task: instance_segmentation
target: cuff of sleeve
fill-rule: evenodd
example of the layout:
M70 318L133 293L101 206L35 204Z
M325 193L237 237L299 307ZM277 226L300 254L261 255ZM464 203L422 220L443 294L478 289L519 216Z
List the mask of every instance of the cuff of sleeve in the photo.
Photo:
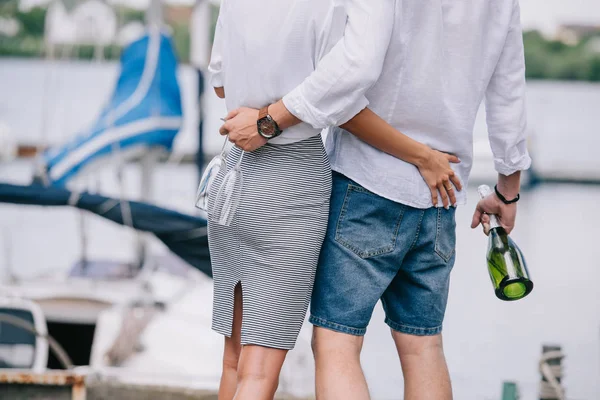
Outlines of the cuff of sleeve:
M223 83L222 75L219 71L219 73L215 73L211 74L210 81L210 85L215 88L224 86Z
M494 162L496 171L500 174L507 176L511 175L516 172L525 170L530 169L532 161L527 151L526 153L512 159L506 160L495 158Z
M367 107L369 103L367 99L363 96L360 100L353 104L346 105L337 112L334 112L329 115L322 112L311 104L302 92L302 87L299 86L283 97L282 101L289 112L302 121L309 124L316 129L324 129L331 126L337 126L342 125L347 122L362 110Z

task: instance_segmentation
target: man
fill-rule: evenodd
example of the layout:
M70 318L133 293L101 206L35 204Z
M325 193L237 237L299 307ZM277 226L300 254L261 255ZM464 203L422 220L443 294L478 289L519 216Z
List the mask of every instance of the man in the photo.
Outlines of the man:
M457 155L462 162L453 166L462 183L467 183L472 161L472 140L474 121L481 101L486 98L488 130L498 176L497 194L478 202L471 227L488 222L486 213L496 213L508 233L514 228L521 170L529 168L531 162L526 147L525 86L523 44L518 0L474 0L424 2L420 0L348 0L346 6L348 18L344 37L320 63L314 73L292 92L268 108L276 129L285 129L301 120L319 128L342 125L367 105L395 128L409 136L437 150ZM359 358L365 332L376 303L381 299L402 366L406 400L452 399L451 385L442 347L441 333L449 286L449 277L455 258L455 236L454 207L445 210L432 202L428 187L414 166L381 152L340 128L333 128L326 141L334 176L328 232L321 254L311 306L318 399L368 399L369 395ZM238 146L250 151L263 144L255 126L259 111L245 108L232 112L223 129ZM466 203L465 191L456 193L457 205ZM454 193L453 186L439 187L443 197L444 189ZM372 41L374 32L378 32L378 40Z

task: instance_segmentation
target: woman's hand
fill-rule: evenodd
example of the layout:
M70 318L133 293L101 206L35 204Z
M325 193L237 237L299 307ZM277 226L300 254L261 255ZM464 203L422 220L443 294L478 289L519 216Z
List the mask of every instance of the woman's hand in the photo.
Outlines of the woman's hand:
M456 204L456 197L455 192L462 190L462 184L450 166L450 163L460 163L460 160L456 156L431 149L428 149L426 155L421 162L416 165L420 173L431 191L433 205L436 206L438 203L438 192L442 199L443 204L445 208Z
M266 144L267 140L258 133L257 123L259 114L259 110L244 107L232 111L226 116L224 125L220 129L220 135L229 135L229 141L233 143L244 151L251 152L256 150Z

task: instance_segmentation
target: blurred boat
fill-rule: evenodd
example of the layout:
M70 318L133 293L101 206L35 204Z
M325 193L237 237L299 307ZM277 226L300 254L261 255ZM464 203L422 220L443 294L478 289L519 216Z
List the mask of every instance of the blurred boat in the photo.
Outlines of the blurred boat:
M169 37L156 29L151 29L141 38L130 44L123 52L121 59L121 72L113 93L107 105L91 128L84 131L65 144L49 149L42 154L40 176L45 184L65 185L76 176L80 176L84 170L93 170L105 167L112 162L122 162L145 153L150 149L170 152L175 138L182 125L182 112L181 95L176 75L178 63Z

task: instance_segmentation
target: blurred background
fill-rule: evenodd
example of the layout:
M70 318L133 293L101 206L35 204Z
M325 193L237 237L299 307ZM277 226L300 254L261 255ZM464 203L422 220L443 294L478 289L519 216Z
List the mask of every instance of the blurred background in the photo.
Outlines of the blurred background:
M25 313L59 339L76 365L88 365L107 376L141 384L160 383L211 391L219 384L221 338L210 331L212 293L204 217L194 207L199 172L224 144L217 131L226 106L204 84L219 0L0 0L0 312ZM564 355L562 383L568 400L600 400L600 247L597 242L600 219L596 207L600 198L600 3L596 0L521 0L528 84L529 146L534 166L526 173L514 238L525 254L535 287L530 297L511 304L496 300L487 273L485 258L487 237L469 227L479 184L496 182L482 107L475 128L475 161L469 190L470 202L457 213L458 244L445 328L445 347L457 400L515 400L502 386L504 382L515 382L521 400L539 399L540 363L543 346L559 346ZM379 306L366 338L362 361L375 400L400 399L403 387L399 363ZM64 368L57 356L38 355L39 341L0 321L0 394L3 366L45 371L45 367ZM312 395L310 329L305 325L298 348L291 355L282 378L282 391L301 397Z

